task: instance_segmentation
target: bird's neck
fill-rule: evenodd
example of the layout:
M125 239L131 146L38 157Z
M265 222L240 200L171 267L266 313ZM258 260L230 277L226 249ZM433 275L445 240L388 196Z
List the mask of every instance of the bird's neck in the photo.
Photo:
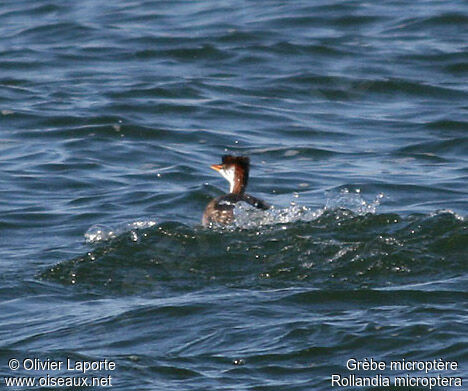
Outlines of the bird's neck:
M232 182L230 184L230 193L242 195L245 191L247 183L247 177L246 173L242 170L237 168Z
M230 193L237 194L243 194L245 191L245 187L244 183L237 178L235 178L233 182L232 184L231 182Z

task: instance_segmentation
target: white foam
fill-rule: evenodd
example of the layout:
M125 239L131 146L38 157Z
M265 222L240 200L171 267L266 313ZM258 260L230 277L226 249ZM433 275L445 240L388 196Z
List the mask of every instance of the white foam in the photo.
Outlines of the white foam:
M322 216L325 212L340 209L345 209L357 215L375 214L379 205L384 196L382 193L378 194L373 201L368 202L364 199L360 189L351 191L345 188L341 190L338 194L333 194L329 193L325 207L321 208L313 209L303 205L299 205L296 200L290 202L290 206L284 208L272 207L265 211L257 209L243 202L237 203L234 210L235 220L233 227L245 229L255 228L261 226L299 222L308 222L313 221ZM336 215L338 220L343 214Z
M329 193L327 199L325 209L330 210L340 208L344 208L350 210L354 213L359 215L363 215L368 213L375 214L378 206L379 206L381 201L384 197L383 193L378 194L373 201L367 202L363 197L360 189L349 190L345 188L340 190L338 194Z
M137 241L139 237L137 230L152 227L158 223L153 219L142 219L131 222L127 222L118 224L114 227L103 225L94 225L88 229L84 236L87 243L95 243L104 242L112 239L121 234L128 232L130 237L133 241Z
M291 206L284 208L272 207L265 211L257 209L246 203L241 202L236 205L234 210L235 220L234 226L237 228L248 229L268 225L292 223L299 221L311 221L316 219L324 213L324 208L313 210L305 206L300 206L293 203Z

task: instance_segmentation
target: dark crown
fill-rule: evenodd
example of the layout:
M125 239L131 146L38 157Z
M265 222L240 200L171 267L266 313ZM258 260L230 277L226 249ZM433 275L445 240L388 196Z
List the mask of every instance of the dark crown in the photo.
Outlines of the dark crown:
M225 165L237 165L244 169L245 173L249 171L250 161L249 157L243 156L223 155L222 158L222 164Z

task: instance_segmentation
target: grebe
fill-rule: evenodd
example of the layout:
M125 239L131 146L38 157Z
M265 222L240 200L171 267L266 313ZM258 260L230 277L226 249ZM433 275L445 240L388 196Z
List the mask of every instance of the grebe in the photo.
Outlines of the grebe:
M214 223L223 224L229 224L233 222L234 218L234 208L236 203L242 201L247 203L259 209L266 210L271 206L261 200L245 193L249 177L250 159L244 156L223 155L222 159L222 164L216 165L211 165L211 168L219 172L230 184L230 188L229 193L218 197L212 200L207 206L204 212L202 222L203 226L209 226Z

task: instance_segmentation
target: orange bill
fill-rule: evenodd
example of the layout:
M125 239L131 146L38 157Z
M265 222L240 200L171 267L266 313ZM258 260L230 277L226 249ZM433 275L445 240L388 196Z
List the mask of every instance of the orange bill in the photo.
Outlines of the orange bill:
M221 170L223 166L221 165L214 165L216 164L210 166L210 167L215 170L218 171L220 171Z

